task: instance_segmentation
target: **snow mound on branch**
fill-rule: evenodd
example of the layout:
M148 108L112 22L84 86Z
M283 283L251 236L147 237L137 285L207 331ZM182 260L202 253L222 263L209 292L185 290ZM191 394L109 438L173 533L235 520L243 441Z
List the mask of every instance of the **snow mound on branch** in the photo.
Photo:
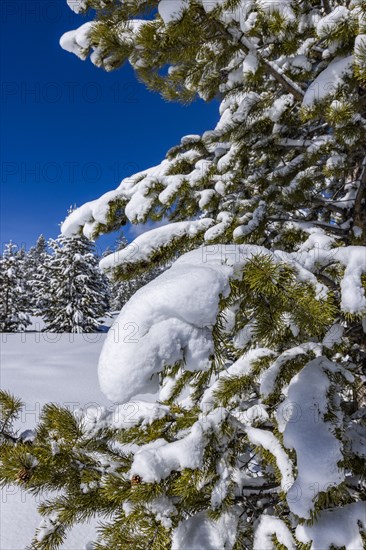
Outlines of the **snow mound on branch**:
M88 22L78 28L78 29L69 31L63 34L60 39L60 45L64 50L74 54L81 59L84 60L87 58L89 51L90 45L89 34L92 27L92 22Z
M309 519L314 508L314 500L320 492L326 492L332 487L338 486L344 479L344 472L338 465L343 459L341 443L334 433L335 426L324 419L328 411L328 394L331 383L328 373L340 372L351 382L352 376L347 370L323 357L317 357L306 365L292 380L289 385L287 398L281 403L277 413L279 431L284 434L284 444L286 448L296 450L298 474L294 484L287 492L287 500L290 510L300 517Z
M299 355L304 355L311 351L317 352L318 350L320 354L321 347L316 343L311 342L309 343L305 343L295 347L287 350L278 357L274 363L270 365L268 369L263 373L260 386L260 391L262 395L267 396L274 390L276 382L282 366L288 361L290 361Z
M88 407L84 409L76 409L75 414L83 428L89 433L100 430L100 427L118 429L129 429L140 424L143 426L151 425L156 420L161 419L169 415L170 411L169 407L153 402L139 400L135 400L119 405L113 411L103 408Z
M296 538L301 542L305 543L313 542L309 550L321 550L329 548L333 545L338 548L344 548L347 550L362 550L364 547L360 532L359 523L366 530L366 502L355 502L339 508L322 511L318 516L316 522L312 525L298 525L296 529Z
M203 457L207 441L206 434L210 433L215 430L220 423L226 418L226 409L218 408L207 416L202 416L190 429L189 434L182 438L170 443L163 439L159 439L143 446L136 452L130 474L131 476L138 475L146 482L151 483L156 482L158 483L169 476L173 470L180 471L186 468L193 469L201 468L203 464Z
M172 544L172 550L192 549L197 550L216 550L224 548L228 550L232 549L235 543L236 533L239 514L232 511L223 513L217 521L210 520L204 513L199 513L192 517L180 523L177 528L173 531Z
M87 1L88 0L67 0L67 3L70 9L76 13L80 13L86 9Z
M307 270L313 272L317 270L319 266L326 266L338 262L345 268L341 283L341 307L343 311L352 314L365 313L366 309L366 298L365 291L362 284L362 275L366 273L366 249L362 246L351 246L331 248L333 239L317 231L312 233L308 239L301 246L298 252L290 254L293 258Z
M162 370L165 365L172 365L184 359L186 370L196 371L208 369L210 362L209 357L213 352L212 327L215 323L219 308L220 295L226 295L229 291L229 279L233 276L235 268L240 265L240 259L225 253L217 247L204 247L184 255L174 263L172 267L136 293L124 307L110 331L102 351L99 364L99 377L102 391L114 402L125 402L138 393L158 391L158 378L156 374ZM134 331L134 337L128 337L130 326ZM258 247L247 247L252 253Z
M338 6L324 17L317 23L317 33L319 37L324 38L329 34L338 26L342 23L349 24L350 12L345 6Z
M274 516L266 515L261 515L257 528L256 528L254 537L253 550L273 550L275 547L273 541L273 535L275 535L278 542L284 546L289 550L295 550L296 546L295 542L289 529L285 523L280 519Z
M163 20L166 26L170 23L178 20L182 17L184 10L189 7L189 3L185 0L161 0L158 5L159 14Z
M154 195L148 192L157 181L165 187L158 197L162 205L170 201L179 188L188 177L183 175L166 175L177 160L173 161L163 160L160 164L123 179L117 189L106 193L97 199L86 203L69 214L61 226L62 235L71 236L78 234L82 229L85 236L90 239L99 224L106 224L111 206L115 201L122 201L126 219L133 223L143 223L154 203ZM209 164L198 160L189 178L192 186L209 170ZM192 162L196 161L197 155L193 150L178 156L178 159L187 159Z
M353 56L349 56L341 59L338 58L331 62L315 79L309 87L306 92L303 99L303 106L311 107L316 101L321 101L329 95L335 93L340 86L344 83L344 77L352 73L352 68L354 60Z

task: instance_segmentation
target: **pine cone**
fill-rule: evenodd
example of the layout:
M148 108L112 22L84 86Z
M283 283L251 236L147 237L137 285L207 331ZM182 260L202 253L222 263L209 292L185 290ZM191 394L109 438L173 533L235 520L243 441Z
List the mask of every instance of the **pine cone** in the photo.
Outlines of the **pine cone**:
M131 485L134 486L138 485L142 483L142 478L138 475L134 475L131 479Z
M17 479L25 483L29 481L31 477L31 470L28 469L24 467L20 469L17 475Z

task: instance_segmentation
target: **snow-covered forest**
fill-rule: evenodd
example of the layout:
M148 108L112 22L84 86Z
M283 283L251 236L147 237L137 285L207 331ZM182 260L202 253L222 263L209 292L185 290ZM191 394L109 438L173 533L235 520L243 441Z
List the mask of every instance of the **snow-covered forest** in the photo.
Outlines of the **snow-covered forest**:
M103 261L103 256L111 254L109 249L103 252L102 257L98 258L93 242L83 237L68 237L62 236L48 241L41 235L34 246L28 251L10 242L5 244L3 253L0 259L0 277L2 289L0 300L0 332L16 332L25 331L32 324L31 317L36 316L42 319L42 330L48 332L65 333L88 333L103 330L102 319L114 312L119 312L136 291L158 275L165 267L152 269L142 277L134 278L127 281L119 282L107 277L99 266ZM122 234L117 240L114 253L117 257L124 251L132 254L126 239Z
M361 0L158 0L66 0L73 12L91 17L78 28L66 31L59 41L62 48L110 73L129 62L139 82L169 101L220 100L217 124L201 135L187 134L158 165L125 177L118 187L71 211L61 226L62 236L47 245L43 238L28 252L8 244L1 259L1 327L3 332L27 331L31 314L43 316L44 331L69 334L101 331L101 322L112 311L119 311L102 342L97 368L99 385L106 405L69 409L62 397L45 404L35 425L22 432L18 423L24 411L22 385L1 392L0 464L3 487L15 486L37 497L42 518L30 544L33 549L70 548L67 537L82 525L85 548L99 550L252 550L362 550L366 543L366 3ZM135 225L147 228L129 244L122 235L114 250L97 259L93 243L99 236Z

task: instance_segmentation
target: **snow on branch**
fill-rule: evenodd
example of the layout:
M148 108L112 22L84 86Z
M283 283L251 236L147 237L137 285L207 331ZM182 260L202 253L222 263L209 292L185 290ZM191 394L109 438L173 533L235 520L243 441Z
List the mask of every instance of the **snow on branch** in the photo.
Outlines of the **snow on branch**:
M125 248L103 258L100 262L100 266L105 272L118 266L129 266L143 262L150 261L154 253L164 251L164 248L174 245L174 241L179 238L192 238L205 231L212 225L213 220L209 218L194 221L178 222L156 228L146 232L139 236L129 245Z

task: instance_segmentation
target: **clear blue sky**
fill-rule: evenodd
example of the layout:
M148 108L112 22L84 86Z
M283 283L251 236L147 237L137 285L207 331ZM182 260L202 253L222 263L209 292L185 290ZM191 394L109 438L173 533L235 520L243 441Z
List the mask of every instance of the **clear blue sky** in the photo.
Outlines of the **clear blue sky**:
M1 243L12 240L29 248L41 233L48 237L55 237L59 232L59 224L71 204L80 205L117 186L123 177L160 162L169 148L179 142L182 135L201 132L214 126L218 116L216 103L206 104L200 100L188 106L164 102L158 95L148 91L137 81L129 65L112 73L107 73L61 49L59 39L63 32L80 26L85 20L71 11L64 0L3 0L1 4L1 116ZM100 245L111 244L111 239L103 238Z

